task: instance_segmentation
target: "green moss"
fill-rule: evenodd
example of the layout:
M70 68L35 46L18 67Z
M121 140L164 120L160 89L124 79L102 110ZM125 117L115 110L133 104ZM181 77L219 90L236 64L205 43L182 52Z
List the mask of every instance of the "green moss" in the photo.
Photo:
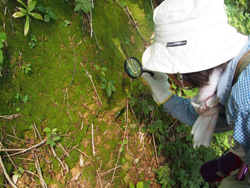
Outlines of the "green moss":
M6 183L4 181L5 178L4 175L1 175L0 178L0 183L2 184ZM1 185L0 185L0 187L5 187Z
M117 135L115 126L111 125L106 119L116 115L109 112L120 104L113 101L124 101L129 91L135 95L139 94L138 86L141 82L140 78L132 81L124 76L123 65L125 57L133 56L140 59L144 48L144 43L140 34L136 32L127 15L116 1L96 1L92 14L94 32L101 50L100 54L95 37L90 37L90 28L86 16L82 17L80 13L74 12L73 0L68 3L61 1L37 0L37 5L50 7L57 16L57 20L52 20L48 23L31 19L29 34L24 38L23 33L25 18L12 19L16 35L12 35L11 21L8 14L0 17L1 26L5 20L8 46L4 55L4 63L3 67L9 70L8 74L0 79L0 115L17 114L16 108L20 108L20 115L17 119L9 120L0 119L0 128L4 128L4 133L0 130L0 135L13 134L12 127L16 127L16 137L23 139L31 138L37 143L39 142L30 126L35 123L43 139L47 137L43 130L46 127L58 129L58 133L65 136L59 141L63 145L73 147L79 144L78 148L89 156L93 158L91 142L85 149L82 140L91 140L91 123L96 131L95 138L102 135L107 129L112 132L107 139L101 141L97 148L99 157L104 163L117 158L117 145L122 137ZM153 13L149 2L145 3L140 0L123 0L127 4L144 37L148 38L153 30L152 20L148 20L145 15ZM109 98L104 90L100 89L102 83L99 71L95 70L94 65L105 66L109 69L106 73L106 78L115 80L116 91ZM82 177L90 178L93 183L92 187L96 186L95 176L89 176L94 173L99 164L95 163L84 170ZM65 161L70 168L76 165L79 160L79 152L75 150L70 152L71 159L65 156ZM97 106L96 95L91 80L86 74L86 70L91 76L103 106ZM8 7L13 15L17 6L22 6L16 1L8 1ZM34 49L29 48L30 34L34 34L38 41ZM57 160L51 157L54 171L59 173L61 168ZM31 64L31 71L26 75L21 68L21 64ZM29 98L27 103L15 98L17 93L23 96L28 94ZM134 44L124 45L125 37L129 39L134 36ZM61 25L64 20L70 21L72 25L65 27ZM41 162L42 171L46 172L48 167L46 163ZM65 154L59 149L55 149L59 157ZM115 186L121 184L120 180L114 179ZM6 163L9 173L12 169L10 163ZM55 181L51 179L45 180L49 184ZM83 21L85 30L83 35L82 26ZM109 145L110 149L104 148L105 144ZM79 129L84 122L83 130ZM111 159L111 152L114 155ZM5 8L1 4L0 8Z

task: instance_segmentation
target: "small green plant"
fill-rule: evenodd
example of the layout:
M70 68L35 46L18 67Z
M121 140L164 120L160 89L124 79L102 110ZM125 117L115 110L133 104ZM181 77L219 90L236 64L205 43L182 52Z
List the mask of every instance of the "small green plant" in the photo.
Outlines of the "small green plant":
M16 111L19 112L20 112L20 108L16 108Z
M26 171L21 167L19 167L17 171L14 171L14 175L17 175L20 179L22 176L22 174Z
M126 158L122 158L122 164L123 164L127 161Z
M15 97L16 99L20 99L20 94L18 92Z
M125 43L125 45L129 45L130 41L126 36L125 39L124 45Z
M1 49L3 48L3 44L6 39L6 33L0 33L0 69L2 69L1 65L3 62L3 51Z
M136 188L150 188L148 183L143 182L139 182L136 184ZM135 188L135 186L130 182L129 188Z
M124 142L120 141L119 144L121 144L121 147L119 151L121 152L125 151L124 145L125 146L127 144L127 140L122 141Z
M71 22L66 20L64 20L61 25L62 27L66 27L71 24Z
M90 0L75 0L77 4L76 5L74 9L74 11L81 11L81 10L85 13L91 12L90 11L90 9L92 5L91 4L89 1Z
M127 4L122 1L119 3L124 7L126 7Z
M27 96L26 94L23 98L22 96L22 101L26 104L28 102L29 98L28 94Z
M171 179L168 165L170 164L166 163L164 166L157 170L154 170L158 176L159 182L161 184L163 188L172 188L172 186L173 186L177 183L172 179Z
M52 19L56 20L57 18L55 14L53 13L51 8L50 7L46 7L46 8L42 6L38 6L37 9L46 14L44 16L44 21L47 22L48 22Z
M23 0L16 0L20 3L25 7L25 9L20 7L16 7L21 11L15 12L12 16L15 18L19 18L25 16L26 16L26 19L24 29L24 36L26 36L29 30L30 24L30 17L32 17L39 20L43 20L42 16L41 15L37 13L33 13L32 11L34 10L36 3L36 1L30 0L28 0L28 4L27 6L21 1Z
M17 93L15 97L16 99L20 99L20 97L25 104L28 102L29 98L29 97L30 96L26 95L22 97L21 97L19 93Z
M22 65L22 68L27 75L30 70L31 72L31 64L24 64L26 65Z
M149 20L153 19L152 18L150 13L146 15L146 18Z
M105 79L107 78L101 77L101 79L103 83L100 88L103 89L107 88L106 89L107 95L110 97L113 91L114 93L116 90L115 85L114 87L115 80L111 79L109 82Z
M94 65L95 68L100 71L103 76L105 77L106 76L105 71L109 70L107 69L109 68L105 67L100 68L98 65Z
M51 145L49 146L54 147L56 145L56 141L60 140L61 137L57 135L56 130L57 132L57 128L55 128L51 130L51 129L47 127L42 131L46 132L47 141L46 144Z
M35 36L35 35L30 34L30 40L29 45L32 50L36 45L37 40Z

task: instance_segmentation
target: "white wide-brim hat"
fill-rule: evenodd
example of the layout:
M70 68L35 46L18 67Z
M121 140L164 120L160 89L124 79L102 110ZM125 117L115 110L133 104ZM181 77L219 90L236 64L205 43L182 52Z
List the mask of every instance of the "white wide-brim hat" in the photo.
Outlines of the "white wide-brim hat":
M212 68L224 63L238 55L240 51L248 41L248 37L237 32L237 30L228 24L228 21L226 13L224 9L224 0L165 0L155 9L153 17L155 25L155 43L148 47L144 53L142 59L143 66L147 69L154 71L167 73L171 74L196 72Z

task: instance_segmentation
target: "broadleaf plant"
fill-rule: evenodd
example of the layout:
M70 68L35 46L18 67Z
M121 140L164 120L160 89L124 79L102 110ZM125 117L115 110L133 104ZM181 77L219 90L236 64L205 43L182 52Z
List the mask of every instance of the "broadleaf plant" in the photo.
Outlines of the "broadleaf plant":
M56 134L57 128L53 128L52 130L49 128L47 127L42 131L46 132L47 141L46 144L51 145L49 146L54 147L56 145L56 141L61 140L59 139L62 137L58 136L57 132Z
M47 22L49 22L51 18L55 20L57 19L56 15L53 13L51 8L50 7L46 7L46 8L42 6L38 6L37 9L46 14L44 16L44 21Z
M109 97L111 96L112 92L115 92L116 90L115 86L113 85L115 82L115 80L111 79L109 82L105 79L107 78L101 77L101 79L103 83L100 88L103 89L107 88L106 89L106 92Z
M77 3L74 9L74 11L81 11L81 10L85 13L91 12L90 11L90 9L92 5L91 4L89 1L90 0L76 0L76 4Z
M28 74L29 71L31 71L31 64L24 64L26 65L22 65L22 68L25 73Z
M34 18L39 20L43 20L43 18L40 14L31 12L34 10L36 3L36 1L30 0L28 0L28 4L27 6L21 1L23 0L16 0L25 7L25 9L20 7L16 7L21 11L16 12L12 15L14 18L18 18L26 16L26 19L24 29L24 36L26 36L29 30L30 24L30 16Z

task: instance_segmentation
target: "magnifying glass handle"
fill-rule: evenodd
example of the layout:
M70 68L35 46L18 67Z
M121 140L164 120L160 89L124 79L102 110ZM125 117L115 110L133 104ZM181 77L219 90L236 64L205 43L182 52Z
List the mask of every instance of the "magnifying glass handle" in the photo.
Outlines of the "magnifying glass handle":
M152 76L156 75L151 71L144 70L142 71L148 73Z

